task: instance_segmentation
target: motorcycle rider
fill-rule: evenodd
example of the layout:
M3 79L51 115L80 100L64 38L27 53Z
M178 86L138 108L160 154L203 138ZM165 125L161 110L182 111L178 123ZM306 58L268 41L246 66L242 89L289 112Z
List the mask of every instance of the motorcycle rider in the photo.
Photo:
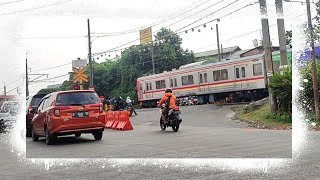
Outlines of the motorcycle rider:
M167 122L167 118L169 110L170 110L176 106L176 97L172 94L172 90L173 89L169 88L165 90L165 94L164 95L160 101L158 105L158 107L161 107L163 103L166 103L166 107L163 109L162 114L162 118L164 122L165 125ZM171 102L168 102L169 101Z
M137 114L133 107L133 103L130 97L127 97L126 101L127 107L130 106L131 106L132 110L135 114L136 116Z

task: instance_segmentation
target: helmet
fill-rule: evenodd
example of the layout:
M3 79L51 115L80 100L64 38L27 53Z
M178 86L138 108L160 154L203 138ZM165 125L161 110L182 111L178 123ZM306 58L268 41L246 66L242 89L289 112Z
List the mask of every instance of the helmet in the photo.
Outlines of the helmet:
M172 89L171 88L167 88L165 91L165 93L172 93Z

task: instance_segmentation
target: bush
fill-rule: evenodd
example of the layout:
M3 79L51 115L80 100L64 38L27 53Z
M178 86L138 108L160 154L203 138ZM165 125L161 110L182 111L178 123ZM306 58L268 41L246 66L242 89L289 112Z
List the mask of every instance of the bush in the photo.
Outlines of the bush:
M290 65L289 67L285 68L282 73L278 72L275 72L273 76L270 79L269 87L270 87L277 100L279 112L286 112L290 114L291 114L292 110L292 69Z
M289 113L283 112L279 112L281 113L274 113L267 115L266 119L267 118L271 120L274 120L278 122L288 123L292 123L292 117Z

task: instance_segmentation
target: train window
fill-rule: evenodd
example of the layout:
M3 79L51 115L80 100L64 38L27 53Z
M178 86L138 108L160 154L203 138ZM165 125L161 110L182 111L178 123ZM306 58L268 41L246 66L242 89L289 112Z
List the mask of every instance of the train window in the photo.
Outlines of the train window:
M227 80L228 78L228 70L227 69L223 69L222 71L221 69L221 80Z
M204 75L200 74L200 83L203 83L203 76Z
M140 91L142 91L142 84L140 84Z
M175 87L177 87L177 79L176 78L174 79Z
M207 73L204 73L204 83L207 83Z
M240 73L239 68L236 68L236 78L240 78Z
M150 81L149 85L149 89L152 90L152 85Z
M170 87L174 87L173 83L173 79L170 79Z
M220 79L220 70L216 70L218 71L213 71L213 77L214 81L219 81Z
M146 83L146 90L149 91L149 83Z
M245 67L241 67L242 77L246 77Z
M253 75L256 76L262 75L262 67L261 63L257 64L253 64Z
M160 81L156 81L156 89L162 89L166 88L165 81L166 80L158 80Z
M182 85L190 85L194 84L193 75L189 75L187 76L183 76L181 77Z

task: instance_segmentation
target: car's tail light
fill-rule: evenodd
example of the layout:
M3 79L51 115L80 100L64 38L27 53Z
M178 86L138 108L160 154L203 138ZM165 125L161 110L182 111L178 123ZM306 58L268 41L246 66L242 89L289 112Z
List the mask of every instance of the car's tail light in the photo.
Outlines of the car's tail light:
M103 113L103 103L100 103L100 107L99 105L100 109L100 113Z
M69 107L63 106L56 106L56 107L52 109L53 113L53 115L59 117L61 115L60 112L62 110L71 109Z
M179 111L179 107L177 105L174 109L175 111Z
M32 109L33 109L31 105L30 105L28 109L29 114L30 113Z
M99 112L102 113L103 113L103 103L98 103L100 104L93 104L89 106L92 107L99 107Z

